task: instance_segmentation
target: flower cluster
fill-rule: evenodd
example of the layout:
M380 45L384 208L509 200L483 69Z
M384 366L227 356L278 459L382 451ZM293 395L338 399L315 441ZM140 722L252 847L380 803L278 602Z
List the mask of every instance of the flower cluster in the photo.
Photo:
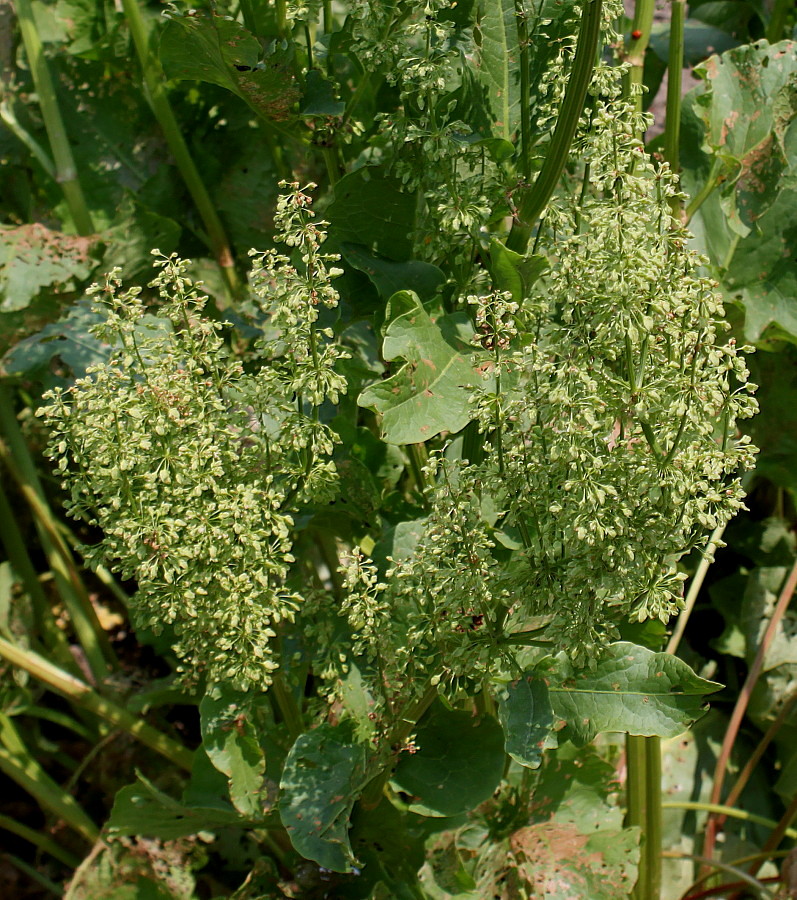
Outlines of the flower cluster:
M328 398L337 398L346 386L333 367L340 355L328 330L316 327L318 303L333 307L338 299L328 280L335 274L320 251L321 237L311 218L309 198L294 185L280 203L279 222L285 243L296 249L297 263L271 253L255 271L255 292L278 334L262 348L269 362L252 374L227 353L218 324L203 317L204 297L188 276L186 263L174 257L159 257L160 273L152 284L161 297L160 319L147 314L138 289L124 292L116 272L92 292L103 297L104 321L96 332L112 345L110 358L69 389L49 395L50 405L41 411L53 431L49 454L56 459L68 494L67 511L103 529L103 541L85 552L92 563L107 561L126 578L134 578L139 586L130 608L135 626L159 631L169 625L188 681L203 676L210 685L223 682L240 689L268 684L276 664L270 644L282 622L293 618L303 598L288 587L292 558L292 512L308 497L335 493L332 432L318 420L314 410Z

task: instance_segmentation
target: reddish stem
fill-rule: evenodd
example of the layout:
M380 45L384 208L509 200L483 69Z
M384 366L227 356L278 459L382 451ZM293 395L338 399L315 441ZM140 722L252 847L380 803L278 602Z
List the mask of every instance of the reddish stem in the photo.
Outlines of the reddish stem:
M762 671L765 655L775 636L777 629L797 587L797 560L788 575L765 633L760 643L754 660L738 698L731 717L716 764L710 803L720 803L723 785L731 752L756 683ZM709 814L706 827L703 856L712 858L719 824L716 814Z

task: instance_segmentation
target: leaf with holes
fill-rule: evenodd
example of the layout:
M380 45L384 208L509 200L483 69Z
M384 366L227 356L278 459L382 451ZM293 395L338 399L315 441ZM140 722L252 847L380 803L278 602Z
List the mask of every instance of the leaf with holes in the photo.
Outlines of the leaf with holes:
M555 744L555 738L551 733L554 720L547 685L543 679L535 676L535 672L525 672L523 676L507 685L499 694L498 713L504 731L506 752L522 766L536 768L541 764L543 750Z
M350 727L323 724L299 736L288 755L281 780L280 817L296 850L303 856L332 871L349 872L354 859L348 836L349 820L354 803L365 784L366 745L352 742Z

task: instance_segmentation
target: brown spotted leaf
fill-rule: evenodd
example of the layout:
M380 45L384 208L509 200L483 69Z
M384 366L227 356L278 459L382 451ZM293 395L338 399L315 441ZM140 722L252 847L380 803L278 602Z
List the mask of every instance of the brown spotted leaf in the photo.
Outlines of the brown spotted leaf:
M366 745L353 742L350 729L325 723L299 736L287 757L280 785L280 817L296 850L303 856L332 871L349 872L354 858L349 839L349 820L354 803L365 784Z
M63 293L75 289L75 281L80 282L88 277L97 264L91 253L96 243L94 238L68 235L51 230L40 224L35 223L12 227L0 227L0 313L19 311L27 307L45 287L56 293Z
M639 853L639 833L637 829L611 830L600 830L591 834L584 834L573 824L554 821L524 827L515 832L510 839L510 852L516 867L516 876L522 891L515 896L544 897L548 900L570 900L574 898L589 898L593 900L626 900L630 895L636 879Z
M696 96L695 110L703 122L705 147L721 167L723 206L732 229L745 237L774 202L783 186L781 179L793 164L786 146L786 137L789 127L797 115L797 43L788 40L772 45L762 41L729 50L721 55L712 57L695 70L705 80L705 89Z
M473 390L468 386L483 384L479 364L486 364L487 354L476 350L469 342L473 332L465 313L457 313L434 320L414 292L400 291L392 296L390 302L390 322L385 333L383 355L387 361L404 360L402 367L388 379L368 387L359 397L358 404L381 413L382 437L391 444L409 444L423 442L442 432L459 432L473 416L473 405L468 402Z

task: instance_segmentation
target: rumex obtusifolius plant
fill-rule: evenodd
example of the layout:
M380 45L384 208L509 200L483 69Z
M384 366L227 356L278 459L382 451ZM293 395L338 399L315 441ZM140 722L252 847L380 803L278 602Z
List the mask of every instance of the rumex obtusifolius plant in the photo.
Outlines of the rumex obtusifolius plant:
M97 332L113 347L110 360L50 400L45 412L72 513L98 526L106 536L87 558L109 562L139 585L130 610L136 626L172 629L183 678L213 691L259 692L273 684L278 665L301 703L289 773L302 806L301 754L330 749L351 762L351 786L333 792L347 802L393 763L410 746L417 719L437 692L451 700L501 693L540 663L549 682L596 665L624 622L671 618L680 609L683 578L677 562L742 507L741 475L755 452L736 424L756 411L745 365L733 341L722 340L722 306L669 210L677 179L647 156L638 136L647 122L621 92L623 66L597 65L566 172L567 185L548 202L530 255L513 257L503 244L507 197L527 187L510 177L458 117L457 102L437 102L468 69L464 33L435 18L451 4L436 0L415 7L412 28L390 44L376 40L397 15L376 3L358 3L352 34L366 70L387 65L401 102L369 147L416 207L413 257L438 264L445 283L441 296L426 298L426 326L445 344L437 319L458 314L470 378L453 385L471 418L463 434L432 433L400 486L408 513L397 516L383 495L364 533L335 531L313 523L318 509L341 496L348 451L329 424L333 407L377 444L378 418L354 409L346 350L330 325L338 305L336 255L325 252L326 223L314 219L308 189L285 185L276 213L277 239L289 252L252 253L251 291L270 327L244 364L229 351L183 261L158 257L159 319L150 318L137 291L124 291L116 272L95 292L106 319ZM544 162L576 39L567 32L537 84L536 143L527 148L531 170ZM389 531L413 517L416 541L390 544ZM617 5L607 4L602 37L613 44ZM300 662L292 671L285 638L293 639ZM378 322L366 322L376 347ZM355 710L353 682L365 700ZM562 21L575 22L576 3ZM324 725L301 734L309 721Z

